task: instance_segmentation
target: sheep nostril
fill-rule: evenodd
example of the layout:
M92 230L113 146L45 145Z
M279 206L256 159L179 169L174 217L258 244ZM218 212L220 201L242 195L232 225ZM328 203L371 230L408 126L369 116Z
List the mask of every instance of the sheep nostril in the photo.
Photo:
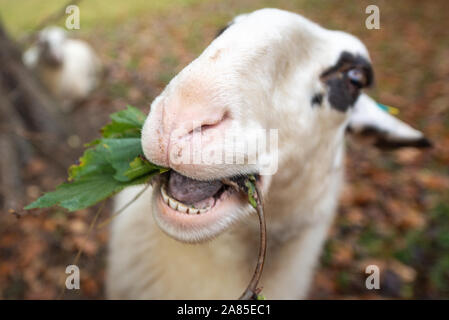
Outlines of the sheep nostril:
M221 121L218 122L213 124L205 124L200 126L202 127L199 127L199 130L204 131L208 129L213 129L213 128L218 126Z
M198 125L193 129L188 132L188 136L194 133L203 133L206 131L213 129L218 129L219 126L230 119L228 113L224 113L221 118L217 119L219 120L214 120L206 121L202 124Z

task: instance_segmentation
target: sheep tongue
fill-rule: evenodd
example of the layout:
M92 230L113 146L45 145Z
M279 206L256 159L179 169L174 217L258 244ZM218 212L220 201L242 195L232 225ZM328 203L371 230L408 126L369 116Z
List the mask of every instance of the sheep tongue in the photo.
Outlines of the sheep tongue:
M168 192L170 196L186 204L193 204L211 197L219 191L223 184L219 180L211 181L200 181L189 178L178 173L174 171L171 171L168 183Z

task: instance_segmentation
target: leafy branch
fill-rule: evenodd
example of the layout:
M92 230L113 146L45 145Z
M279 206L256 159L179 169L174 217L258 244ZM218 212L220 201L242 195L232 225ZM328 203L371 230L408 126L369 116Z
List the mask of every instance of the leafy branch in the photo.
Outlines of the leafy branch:
M103 200L112 196L126 187L133 185L148 183L153 176L167 171L168 169L152 164L142 156L143 152L141 147L140 134L145 118L144 114L136 108L128 106L126 110L120 111L111 115L112 122L101 129L102 137L86 145L88 148L80 159L78 164L70 167L68 173L68 182L59 185L56 190L45 194L34 202L29 205L24 209L45 208L58 205L72 211L78 210L89 207Z
M103 223L100 227L108 223L117 215L123 211L133 202L148 188L151 178L170 169L152 164L144 157L141 142L141 130L146 117L141 111L129 105L127 109L111 114L111 122L101 129L101 138L86 144L87 149L79 160L79 164L71 166L68 171L68 181L56 187L54 191L45 194L29 205L24 209L46 208L58 205L72 211L83 209L94 205L112 196L128 186L143 184L147 185L141 192L122 208ZM248 193L248 203L255 208L259 216L260 233L259 254L255 270L252 278L246 289L240 298L241 300L260 299L259 295L261 290L258 286L261 276L265 258L266 248L266 228L261 193L256 183L256 179L252 174L243 179L243 185L229 179L223 179L222 182L241 192Z

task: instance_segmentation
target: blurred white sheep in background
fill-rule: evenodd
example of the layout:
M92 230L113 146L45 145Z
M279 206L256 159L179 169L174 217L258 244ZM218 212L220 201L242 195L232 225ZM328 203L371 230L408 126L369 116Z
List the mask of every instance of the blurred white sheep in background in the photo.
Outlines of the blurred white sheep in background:
M101 64L99 59L89 44L81 40L68 38L66 31L61 28L52 26L46 28L39 32L37 42L26 51L23 55L23 61L26 66L35 72L37 76L55 97L60 100L63 111L69 111L78 103L86 99L91 92L98 86L101 68Z

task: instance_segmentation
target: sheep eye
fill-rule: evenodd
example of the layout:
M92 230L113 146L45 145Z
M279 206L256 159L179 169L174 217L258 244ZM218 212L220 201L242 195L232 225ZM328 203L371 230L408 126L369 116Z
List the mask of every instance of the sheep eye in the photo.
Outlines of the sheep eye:
M351 83L359 88L362 88L366 86L367 85L367 81L366 76L363 71L357 68L354 68L347 71L347 76Z

